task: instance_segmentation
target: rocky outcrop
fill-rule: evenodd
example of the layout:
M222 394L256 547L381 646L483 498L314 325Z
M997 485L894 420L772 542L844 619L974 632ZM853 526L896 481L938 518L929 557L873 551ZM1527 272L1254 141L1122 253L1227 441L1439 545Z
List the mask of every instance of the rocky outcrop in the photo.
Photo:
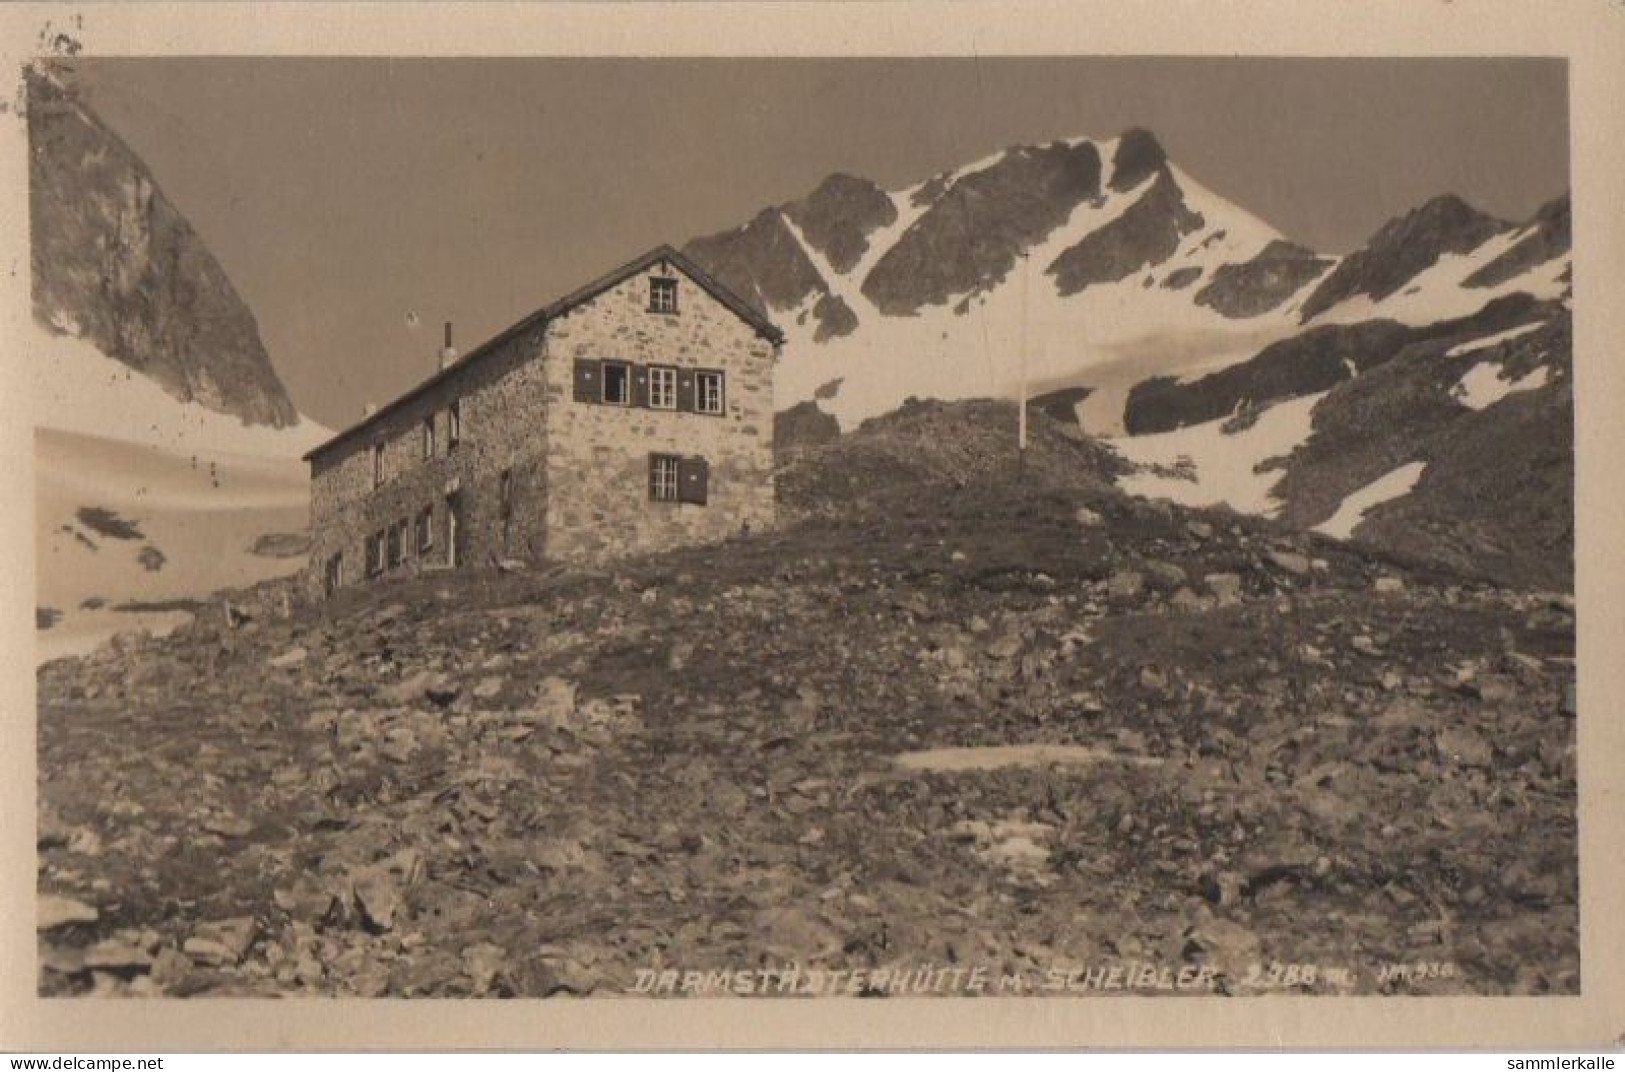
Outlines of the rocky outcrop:
M1101 157L1093 145L1056 143L1045 147L1011 149L998 162L955 181L879 260L862 285L864 294L886 315L908 315L925 306L945 304L950 298L997 285L1010 273L1019 255L1066 221L1077 205L1100 194Z
M898 215L891 198L877 186L868 180L840 173L829 175L808 197L784 206L785 213L798 226L809 243L826 257L837 272L846 273L856 265L868 248L868 236L877 229L894 223Z
M1396 359L1332 391L1315 409L1313 437L1294 454L1277 489L1285 521L1305 527L1325 521L1347 496L1401 465L1422 461L1426 467L1413 492L1374 508L1353 533L1358 541L1398 553L1435 560L1506 583L1565 590L1573 586L1573 407L1570 315L1558 306L1520 313L1519 323L1542 323L1539 329L1482 349L1456 350L1461 341L1485 336L1491 328L1482 321L1459 322L1455 330L1413 343ZM1508 379L1545 368L1545 384L1477 410L1459 404L1452 389L1469 369L1483 362L1494 362Z
M1196 302L1232 319L1258 316L1278 307L1327 270L1334 262L1301 246L1282 240L1271 242L1250 261L1222 265L1216 269L1210 282L1195 295Z
M828 286L785 223L781 210L772 207L759 213L743 227L692 240L682 251L746 302L765 313L794 308L815 295L827 293Z
M807 400L774 415L774 456L781 460L791 451L828 442L839 437L840 427L836 419L820 409L815 401Z
M1566 194L1542 206L1528 226L1533 230L1511 248L1469 276L1463 283L1469 287L1492 287L1511 279L1534 267L1570 251L1572 243L1570 198Z
M1305 301L1300 314L1304 322L1347 299L1362 295L1378 301L1395 293L1444 254L1466 254L1511 225L1485 214L1453 195L1440 195L1409 213L1384 225L1363 249L1345 258Z
M1152 175L1167 170L1167 157L1165 151L1151 132L1141 128L1135 128L1124 132L1119 139L1113 158L1113 167L1110 188L1119 192L1131 190Z
M811 312L818 325L814 333L814 342L821 342L850 334L858 328L859 322L857 316L841 296L826 292L815 304Z
M1070 296L1094 284L1116 282L1144 268L1164 261L1176 250L1184 236L1204 226L1203 217L1186 206L1180 188L1170 172L1163 170L1143 196L1115 219L1096 230L1058 256L1047 268L1062 296Z
M41 67L28 75L29 191L32 234L33 312L42 327L84 338L108 356L151 378L176 398L241 418L246 423L282 427L298 423L297 413L266 352L252 314L207 246L165 195L144 163L76 94L68 71Z

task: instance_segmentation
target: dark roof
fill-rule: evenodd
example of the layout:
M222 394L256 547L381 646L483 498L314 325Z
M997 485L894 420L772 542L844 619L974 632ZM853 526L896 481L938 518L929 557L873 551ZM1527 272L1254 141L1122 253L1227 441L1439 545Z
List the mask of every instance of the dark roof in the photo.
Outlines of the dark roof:
M345 429L302 456L308 461L375 425L386 416L462 372L522 332L560 317L653 264L664 261L674 264L717 300L775 345L783 344L783 334L771 321L670 245L662 245L532 313L485 342L446 368L439 371L356 424Z

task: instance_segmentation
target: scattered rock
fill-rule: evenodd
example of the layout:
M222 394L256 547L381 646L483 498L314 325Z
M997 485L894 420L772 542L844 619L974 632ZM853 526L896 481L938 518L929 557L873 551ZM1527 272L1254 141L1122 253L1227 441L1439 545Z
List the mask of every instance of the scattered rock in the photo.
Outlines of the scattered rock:
M1405 583L1401 578L1393 576L1379 576L1375 581L1373 587L1378 594L1395 594L1405 591Z
M1140 595L1144 586L1144 579L1141 573L1128 570L1120 570L1110 576L1107 585L1107 593L1109 600L1115 604L1124 604L1132 601Z
M1242 578L1236 573L1212 573L1204 576L1204 583L1208 590L1216 599L1220 606L1230 606L1241 602L1242 592Z
M389 931L394 925L396 916L401 906L400 895L393 880L387 874L369 873L357 878L353 884L354 899L363 924L369 930L376 932Z
M1166 593L1174 591L1186 584L1187 576L1185 570L1176 564L1162 561L1147 561L1143 567L1149 586L1156 591Z
M1308 576L1312 569L1312 562L1307 556L1294 552L1275 550L1269 550L1268 555L1269 560L1277 567L1295 576Z
M290 669L301 665L308 659L308 651L303 647L295 647L269 660L269 665L277 669Z
M39 894L36 904L37 930L46 931L77 924L90 924L98 921L99 914L96 908L82 902L53 894Z
M1493 756L1492 746L1482 735L1473 730L1462 727L1452 727L1440 731L1434 739L1440 758L1466 766L1489 767Z

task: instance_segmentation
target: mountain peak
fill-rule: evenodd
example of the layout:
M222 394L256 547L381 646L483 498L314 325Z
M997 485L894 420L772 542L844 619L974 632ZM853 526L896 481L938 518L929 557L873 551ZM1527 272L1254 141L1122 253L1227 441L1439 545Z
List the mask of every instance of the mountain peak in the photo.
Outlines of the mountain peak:
M1379 301L1391 295L1446 254L1465 254L1477 248L1490 238L1507 230L1513 225L1482 212L1455 194L1443 193L1382 226L1363 249L1344 259L1303 304L1301 313L1303 322L1358 294Z
M1153 174L1166 168L1168 159L1165 151L1153 133L1146 129L1135 127L1125 131L1120 135L1113 161L1113 174L1109 184L1111 188L1120 192L1133 188Z
M875 230L895 221L898 212L889 195L870 180L841 172L829 174L808 196L784 206L784 213L803 233L807 241L828 259L836 271L844 273L857 264L868 248L868 237Z

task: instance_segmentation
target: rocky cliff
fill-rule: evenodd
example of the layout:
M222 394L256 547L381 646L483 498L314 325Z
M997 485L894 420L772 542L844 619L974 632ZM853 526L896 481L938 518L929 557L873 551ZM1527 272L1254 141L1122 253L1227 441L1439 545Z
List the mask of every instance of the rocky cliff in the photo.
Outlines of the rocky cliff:
M208 247L165 195L146 166L74 91L71 70L40 67L27 77L34 316L51 331L82 338L106 355L151 378L177 399L241 418L247 424L281 427L298 424L298 415L266 352L253 315Z

